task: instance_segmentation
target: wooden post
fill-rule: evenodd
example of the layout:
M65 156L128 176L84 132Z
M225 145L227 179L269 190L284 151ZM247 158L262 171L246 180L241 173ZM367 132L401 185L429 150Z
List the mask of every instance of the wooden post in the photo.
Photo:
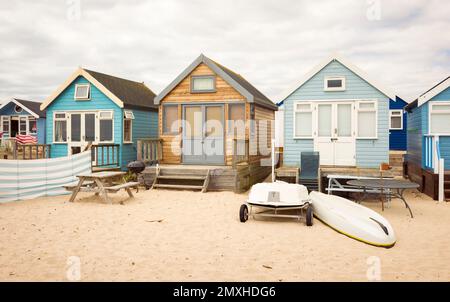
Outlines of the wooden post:
M441 158L438 163L439 167L439 199L438 197L439 202L441 202L445 201L445 197L444 180L444 174L445 170L444 159Z
M138 140L137 143L137 160L141 161L142 159L142 140Z

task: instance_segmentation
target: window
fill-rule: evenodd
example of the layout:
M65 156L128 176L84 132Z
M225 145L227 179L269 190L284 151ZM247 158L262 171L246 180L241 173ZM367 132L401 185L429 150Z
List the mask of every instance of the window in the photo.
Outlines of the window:
M66 114L64 113L55 113L54 118L54 142L58 143L59 142L66 142L67 140L67 125Z
M37 132L37 125L36 118L32 117L28 117L28 124L29 134L35 135Z
M124 137L123 139L124 143L131 143L132 141L132 120L134 119L134 115L132 111L126 110L124 112Z
M294 138L312 138L312 118L313 112L311 103L294 103Z
M3 135L9 135L10 125L10 117L8 116L3 116L2 119L2 126L1 130L3 133Z
M450 135L450 102L440 102L438 103L434 102L430 102L430 124L429 126L430 130L430 134L437 135Z
M241 136L245 136L245 104L229 104L228 107L228 133L232 134L235 133Z
M345 77L326 77L324 83L324 90L327 91L345 91L346 89L346 81Z
M90 98L90 85L88 84L76 84L75 87L75 97L74 95L75 100L89 100Z
M390 129L393 130L402 130L403 128L403 110L391 110L390 113Z
M16 113L20 113L24 110L23 109L21 106L17 105L16 105L14 109Z
M358 121L358 139L377 139L377 107L376 102L360 102L356 105L358 105L357 117Z
M22 135L27 135L27 117L20 117L19 122L19 134Z
M100 142L113 142L113 116L112 112L108 112L104 111L103 112L99 112L99 122L100 138Z
M208 92L215 92L216 87L215 86L215 76L192 76L191 79L191 92L195 93Z
M174 134L178 133L178 105L164 105L163 108L163 134Z

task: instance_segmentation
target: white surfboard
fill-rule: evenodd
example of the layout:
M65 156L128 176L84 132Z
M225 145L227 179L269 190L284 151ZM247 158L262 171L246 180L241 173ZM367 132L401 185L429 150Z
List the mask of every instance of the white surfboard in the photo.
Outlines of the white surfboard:
M374 211L368 208L341 197L315 192L311 192L310 197L312 201L315 216L320 220L337 231L352 238L371 245L388 248L394 246L396 241L396 237L393 229L389 222L383 217Z

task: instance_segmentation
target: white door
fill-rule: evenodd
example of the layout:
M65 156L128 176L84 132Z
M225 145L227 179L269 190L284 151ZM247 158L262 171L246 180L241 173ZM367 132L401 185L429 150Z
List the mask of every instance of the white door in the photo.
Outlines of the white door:
M315 151L320 152L320 164L334 166L355 166L355 156L356 148L354 132L354 105L350 102L345 103L321 103L317 104L317 115L316 136L314 140L315 144Z
M95 121L96 114L91 112L75 112L69 114L69 134L68 138L69 144L68 153L69 155L76 154L81 152L85 149L89 142L92 142L96 140Z
M315 150L320 152L320 165L334 165L334 153L333 128L333 104L317 104L317 129L315 142Z

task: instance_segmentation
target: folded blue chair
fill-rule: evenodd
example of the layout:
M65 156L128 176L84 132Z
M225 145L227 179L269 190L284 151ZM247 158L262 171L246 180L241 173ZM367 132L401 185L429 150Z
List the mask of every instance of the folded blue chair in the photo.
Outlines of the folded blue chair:
M299 183L307 187L309 191L319 191L319 179L320 157L319 152L301 152L301 163L300 174L298 178Z

